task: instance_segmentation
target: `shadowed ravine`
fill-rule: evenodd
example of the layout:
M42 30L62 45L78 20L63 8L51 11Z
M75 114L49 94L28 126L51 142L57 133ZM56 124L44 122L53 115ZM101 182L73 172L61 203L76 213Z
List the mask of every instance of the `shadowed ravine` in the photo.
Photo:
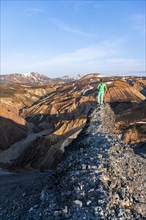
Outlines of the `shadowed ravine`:
M88 119L86 124L79 136L68 146L64 154L62 161L54 171L49 171L41 173L11 175L8 177L5 175L1 176L1 210L0 219L34 219L36 220L47 219L51 220L56 219L72 219L77 220L88 219L92 220L96 219L123 220L142 220L146 215L146 183L145 159L135 154L132 149L122 143L116 136L114 132L114 115L109 106L106 104L95 109L92 109L88 115Z

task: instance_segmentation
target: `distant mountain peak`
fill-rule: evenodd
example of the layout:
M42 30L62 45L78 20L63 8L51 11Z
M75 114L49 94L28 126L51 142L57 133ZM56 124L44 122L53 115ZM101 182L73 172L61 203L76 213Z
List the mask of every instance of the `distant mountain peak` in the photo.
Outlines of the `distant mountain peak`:
M21 73L23 74L17 73L6 75L0 75L0 84L14 83L29 84L43 82L48 82L52 81L51 79L46 76L43 75L36 72L33 72L29 73Z

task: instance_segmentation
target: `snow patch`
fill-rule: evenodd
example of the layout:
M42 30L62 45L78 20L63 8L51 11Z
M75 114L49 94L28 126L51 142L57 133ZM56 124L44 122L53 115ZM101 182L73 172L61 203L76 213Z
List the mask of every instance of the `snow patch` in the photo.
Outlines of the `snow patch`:
M56 117L60 116L59 115L59 112L57 110Z
M83 91L83 95L85 95L87 91L89 91L95 87L93 87L88 85L89 89L87 89Z
M112 84L112 81L108 81L110 82L106 82L106 84Z
M32 76L31 73L23 73L22 76L25 77L31 77Z
M40 122L43 117L43 115L40 116Z
M120 134L118 136L120 140L122 138L123 134Z
M72 89L75 90L77 87L76 86Z
M25 85L22 84L21 86L24 87L28 87L29 88L33 86Z
M18 82L20 82L20 80L18 80L15 76L14 79Z
M32 76L32 77L36 83L38 80L36 77Z
M25 94L25 98L26 97L30 98L31 97L30 94Z
M146 122L142 121L140 121L135 123L139 124L146 124Z

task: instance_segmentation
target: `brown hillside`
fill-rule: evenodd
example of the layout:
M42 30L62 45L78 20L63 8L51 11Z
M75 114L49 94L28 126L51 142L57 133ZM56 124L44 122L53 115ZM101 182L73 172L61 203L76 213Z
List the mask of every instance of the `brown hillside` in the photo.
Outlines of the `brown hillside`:
M26 137L27 129L25 124L26 124L25 120L19 116L16 112L17 112L17 109L8 105L1 104L0 107L1 111L0 109L0 149L4 150L8 148L14 143L25 137Z
M122 133L122 139L123 139L125 143L131 144L142 143L146 142L146 100L142 102L138 104L138 105L122 114L116 117L116 125L118 133Z
M26 106L22 110L21 116L28 122L34 123L33 134L36 138L32 139L19 155L16 155L13 165L16 167L22 167L30 169L47 168L54 166L55 161L62 153L65 147L72 141L85 125L89 111L97 106L97 88L100 78L95 74L91 74L73 82L62 84L45 85L41 86L28 87L25 85L17 88L11 97L16 103L19 96L21 105ZM108 77L109 78L104 78L108 88L107 92L105 96L105 101L110 103L116 113L124 112L127 109L136 105L145 99L144 96L125 81ZM18 153L17 148L20 146L16 146L15 152ZM41 133L45 130L45 134Z
M49 93L56 90L56 88L61 84L55 84L53 83L49 85L39 84L39 86L36 82L36 85L30 86L32 85L25 85L16 83L14 84L8 84L0 85L0 98L2 103L9 104L9 105L17 107L17 110L31 105L41 97L47 95L47 93Z

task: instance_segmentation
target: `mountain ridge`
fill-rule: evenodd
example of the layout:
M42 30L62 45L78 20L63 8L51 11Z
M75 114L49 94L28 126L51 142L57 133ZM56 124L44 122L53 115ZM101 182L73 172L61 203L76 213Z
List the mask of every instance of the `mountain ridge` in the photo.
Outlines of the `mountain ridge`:
M36 138L29 140L31 140L24 150L17 158L15 156L15 161L9 161L9 164L13 171L22 168L28 170L49 168L53 167L56 162L62 153L62 149L70 143L75 138L77 133L82 129L87 119L87 115L91 108L96 107L97 103L96 99L97 95L97 85L100 79L96 74L92 74L83 77L73 82L60 84L53 84L41 87L37 86L32 86L12 87L7 90L9 92L13 87L13 94L9 97L5 97L1 98L1 104L11 100L10 105L18 105L18 100L20 104L25 103L25 105L19 112L19 117L26 121L26 125L31 128L29 130ZM115 113L121 113L127 109L130 109L143 101L145 98L141 93L126 82L118 79L104 78L108 88L108 91L105 96L105 101L111 105ZM11 149L12 144L20 146L16 143L9 142L5 148L5 144L4 139L1 139L3 147L1 155L6 155ZM44 130L50 130L49 134L45 136L37 137L36 133L40 134ZM1 131L9 138L9 126L6 127L5 132ZM13 129L13 133L17 132L17 126ZM19 107L17 110L17 115L20 109ZM14 113L14 122L16 117ZM12 111L10 107L8 110ZM143 109L143 106L139 108ZM8 117L10 113L8 111Z
M114 121L114 115L109 106L106 104L95 109L91 109L88 115L88 119L84 128L76 140L73 141L68 147L61 162L54 171L49 171L42 173L26 174L18 180L18 176L11 177L12 185L4 178L2 178L1 185L2 190L5 189L3 185L9 185L2 194L1 211L1 218L3 219L7 218L14 219L19 217L27 219L34 219L38 220L42 219L70 219L74 220L79 219L113 219L117 220L121 219L126 220L142 220L146 215L146 208L143 200L146 198L146 192L144 184L145 176L144 159L134 154L130 148L118 140L113 129ZM5 197L9 195L6 201ZM136 162L138 166L134 166ZM13 191L10 190L12 186Z
M19 83L29 85L29 84L40 83L46 83L61 82L66 83L74 81L79 79L87 75L91 76L92 75L97 75L98 77L102 77L102 75L98 73L83 74L79 74L74 76L66 76L56 77L52 78L42 74L36 72L32 72L30 73L20 73L4 74L0 75L0 84L6 84Z
M25 73L21 74L17 73L6 75L0 75L0 84L15 83L28 84L42 82L50 82L52 81L50 77L49 79L47 76L40 74L36 72L32 72L30 73Z

